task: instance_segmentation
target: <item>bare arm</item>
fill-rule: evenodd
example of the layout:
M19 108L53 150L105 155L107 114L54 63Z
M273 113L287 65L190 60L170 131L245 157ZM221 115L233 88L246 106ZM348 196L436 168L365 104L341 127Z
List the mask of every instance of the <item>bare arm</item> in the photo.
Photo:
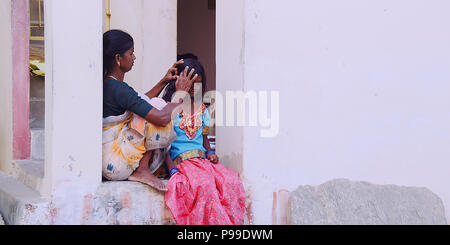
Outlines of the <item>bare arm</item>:
M169 103L161 110L156 109L158 108L152 108L145 118L147 121L155 125L160 127L164 127L168 125L171 122L173 113L175 110L175 113L177 109L180 104L181 103Z
M206 151L210 151L211 150L210 143L208 139L207 135L203 135L203 145L206 150Z
M203 145L207 152L209 151L213 151L210 146L209 139L208 141L207 135L203 135ZM214 153L207 156L207 159L214 164L218 163L219 161L219 160L218 156Z
M149 122L157 126L163 127L169 124L172 119L172 115L176 115L177 111L182 109L179 107L183 101L178 101L178 103L168 103L161 111L156 108L152 108L145 118ZM176 91L182 91L187 92L191 88L192 84L198 76L197 73L194 77L194 70L193 68L189 74L187 74L189 67L187 67L178 78L176 84Z
M181 60L173 64L164 77L149 91L145 94L150 98L153 98L158 96L162 91L164 88L170 81L175 80L178 78L177 70L176 66L180 64L183 64L184 62L185 61Z
M173 163L173 161L172 160L169 152L167 152L166 157L166 164L169 170L175 167L177 166Z
M164 78L159 82L149 91L146 94L147 97L152 98L157 97L159 95L170 80L164 80Z

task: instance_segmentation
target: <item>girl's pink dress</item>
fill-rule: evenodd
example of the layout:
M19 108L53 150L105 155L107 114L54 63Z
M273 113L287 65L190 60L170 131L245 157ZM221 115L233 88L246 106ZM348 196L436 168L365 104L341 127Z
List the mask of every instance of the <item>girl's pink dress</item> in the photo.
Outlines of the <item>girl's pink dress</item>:
M197 117L193 116L187 117L182 114L177 116L174 120L174 128L179 138L172 143L171 156L174 161L177 165L179 172L172 176L167 185L168 190L165 196L165 202L178 225L243 225L244 221L246 195L241 181L237 172L226 167L219 163L214 164L205 158L205 150L203 147L203 134L207 134L209 123L209 113L203 105L203 110L198 112ZM187 129L188 124L191 128Z
M227 168L220 163L212 164L208 159L194 158L183 161L178 167L180 172L175 174L169 181L166 196L166 203L178 225L243 225L245 209L245 191L238 175L235 171Z

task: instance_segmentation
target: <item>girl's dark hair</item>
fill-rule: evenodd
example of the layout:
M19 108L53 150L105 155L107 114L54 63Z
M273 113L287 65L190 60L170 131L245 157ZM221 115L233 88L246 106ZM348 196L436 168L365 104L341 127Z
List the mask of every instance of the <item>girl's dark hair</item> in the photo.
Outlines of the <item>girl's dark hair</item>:
M192 69L195 69L195 74L198 74L202 79L202 92L205 93L206 89L206 83L207 79L206 78L204 69L200 62L198 61L197 56L196 56L192 54L183 54L178 56L179 59L184 59L184 64L181 64L176 67L179 75L180 74L181 74L188 65L189 67L188 75ZM176 92L176 89L175 84L176 80L172 80L167 86L165 92L163 96L163 99L168 102L170 102L174 93Z
M104 78L112 71L114 63L115 57L118 54L123 56L125 52L132 48L134 45L134 41L130 34L120 30L111 30L103 33L103 76Z

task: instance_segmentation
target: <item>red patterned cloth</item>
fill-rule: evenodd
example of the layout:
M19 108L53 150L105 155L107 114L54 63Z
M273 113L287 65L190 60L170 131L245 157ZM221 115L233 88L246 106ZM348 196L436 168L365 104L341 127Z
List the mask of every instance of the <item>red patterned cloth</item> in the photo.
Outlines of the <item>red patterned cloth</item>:
M208 159L193 158L184 161L176 167L181 171L175 174L169 181L167 186L168 190L165 196L165 202L178 225L243 225L245 210L245 201L246 195L241 181L237 172L226 167L219 163L213 165Z

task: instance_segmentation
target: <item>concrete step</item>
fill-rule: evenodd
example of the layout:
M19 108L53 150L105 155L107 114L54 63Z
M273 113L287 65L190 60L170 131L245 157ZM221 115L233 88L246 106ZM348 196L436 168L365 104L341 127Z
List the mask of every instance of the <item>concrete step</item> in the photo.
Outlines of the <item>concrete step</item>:
M30 99L30 128L35 129L33 128L42 129L45 127L45 102L44 98L37 98L33 97L31 98Z
M16 160L14 163L14 170L12 176L26 186L36 191L39 191L42 185L43 180L44 176L44 160L39 161L33 160Z
M31 76L30 79L30 98L45 98L45 79L44 77L36 76Z
M32 127L31 132L31 158L32 160L43 161L45 158L45 130L41 128L42 129L33 129Z
M49 216L40 214L48 213L48 202L41 198L38 192L26 186L12 177L0 172L0 212L3 217L4 221L7 225L26 225L37 224L35 225L49 224Z
M37 76L33 76L29 78L31 79L30 86L30 128L34 129L35 128L45 128L45 78Z

